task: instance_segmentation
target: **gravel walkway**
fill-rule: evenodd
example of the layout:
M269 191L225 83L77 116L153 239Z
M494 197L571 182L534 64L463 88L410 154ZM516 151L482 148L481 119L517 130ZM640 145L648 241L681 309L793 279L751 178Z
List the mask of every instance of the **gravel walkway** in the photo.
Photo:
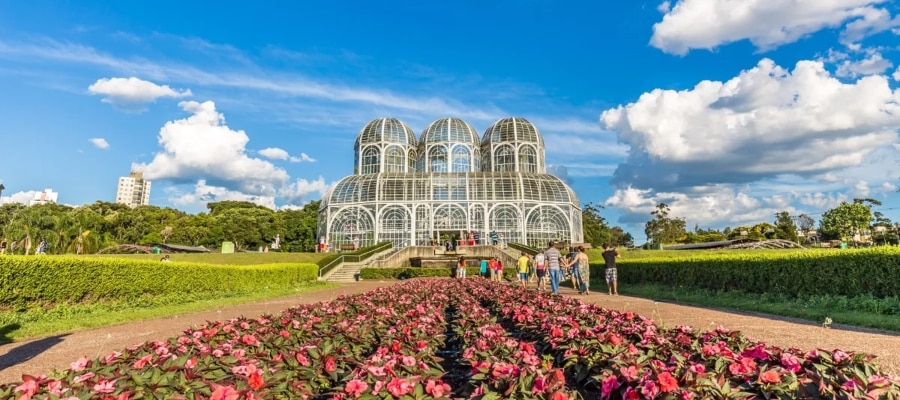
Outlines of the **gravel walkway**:
M22 374L36 375L56 369L68 368L70 363L83 356L98 357L129 346L151 340L162 340L178 335L188 327L208 321L226 319L238 316L255 316L267 313L276 313L293 305L330 300L344 294L354 294L393 284L398 281L363 281L334 288L275 299L225 307L218 309L122 324L102 328L80 331L0 346L0 383L20 382ZM877 361L885 372L900 376L900 334L871 332L835 327L828 329L807 322L692 307L624 296L609 296L604 293L595 293L588 296L579 296L571 288L561 288L561 294L578 296L582 300L615 309L633 311L653 319L661 326L687 325L704 330L720 326L745 332L750 337L783 347L794 347L806 350L815 348L848 350L871 353L878 356Z

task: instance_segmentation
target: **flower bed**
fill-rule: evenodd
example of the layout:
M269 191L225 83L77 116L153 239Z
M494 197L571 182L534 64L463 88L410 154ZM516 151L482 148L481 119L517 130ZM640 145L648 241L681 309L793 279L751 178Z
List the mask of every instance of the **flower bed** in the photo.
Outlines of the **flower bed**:
M630 313L621 313L567 298L478 279L461 280L417 280L330 302L293 307L278 315L210 322L165 341L144 343L100 358L77 360L66 370L35 377L24 376L21 383L0 386L0 398L31 399L124 399L151 398L236 400L241 399L321 398L412 399L467 397L532 399L603 398L626 399L785 398L900 398L900 378L881 375L869 356L840 351L782 349L749 340L723 328L701 333L685 327L662 331L649 319Z

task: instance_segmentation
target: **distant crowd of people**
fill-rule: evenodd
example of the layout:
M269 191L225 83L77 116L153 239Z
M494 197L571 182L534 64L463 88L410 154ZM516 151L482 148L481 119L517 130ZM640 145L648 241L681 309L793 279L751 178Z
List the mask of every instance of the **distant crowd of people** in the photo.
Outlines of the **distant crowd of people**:
M545 251L533 255L523 252L516 262L517 277L523 288L528 288L530 283L536 280L536 288L540 291L545 291L549 282L549 291L558 295L560 282L566 279L570 279L574 288L581 294L590 294L590 277L589 258L583 246L572 247L565 257L551 241ZM616 259L620 256L615 245L605 245L602 255L605 265L605 278L609 295L618 295ZM480 276L498 282L502 281L503 267L502 261L497 257L480 260ZM456 278L461 279L466 278L466 262L464 257L459 257L456 270Z

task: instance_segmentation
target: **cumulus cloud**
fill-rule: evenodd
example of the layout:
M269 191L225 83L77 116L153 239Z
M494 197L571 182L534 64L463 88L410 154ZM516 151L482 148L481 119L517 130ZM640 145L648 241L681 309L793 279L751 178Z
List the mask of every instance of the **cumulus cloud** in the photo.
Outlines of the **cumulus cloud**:
M567 184L572 185L573 181L569 175L568 168L563 165L547 165L546 167L547 173L553 175L557 177Z
M898 67L896 71L892 74L892 78L896 81L900 81L900 67Z
M203 205L209 202L222 201L248 201L268 208L275 209L275 201L274 196L257 195L253 195L227 189L227 188L219 186L208 185L206 181L201 179L194 186L192 192L187 193L173 192L173 196L169 198L172 203L179 206L194 206Z
M4 196L0 197L0 204L7 204L16 203L28 205L35 197L41 193L40 191L21 191L12 194L8 196Z
M884 59L879 52L872 52L862 59L854 61L848 60L843 61L838 67L835 74L840 77L849 77L853 78L866 75L881 74L893 65L891 61Z
M308 155L306 153L302 153L298 156L292 156L285 150L278 148L266 148L257 152L261 155L267 158L275 160L288 160L293 163L306 162L316 162L316 160L312 158Z
M289 153L283 149L277 148L266 148L257 152L261 155L267 158L277 160L284 160L288 159Z
M682 55L693 49L713 49L722 44L748 39L760 50L768 50L794 41L825 28L836 28L848 23L842 34L842 42L851 43L894 26L887 11L874 6L886 0L755 0L743 1L721 0L680 0L672 7L659 7L666 12L662 21L654 24L650 44L668 53Z
M295 182L287 184L280 188L278 192L279 197L286 199L289 203L293 204L305 202L313 194L317 194L321 197L326 195L337 182L326 183L323 177L319 176L316 180L297 179Z
M88 87L89 93L106 96L101 101L117 106L131 108L142 103L153 102L158 98L167 97L175 98L192 96L191 90L176 90L166 85L161 86L149 81L144 80L134 77L128 78L105 78L99 79L93 84ZM140 110L143 108L136 107Z
M290 158L290 162L296 163L303 162L316 162L317 160L311 157L305 153L300 153L300 155L298 156L291 156Z
M770 60L762 59L755 68L744 71L727 82L703 81L691 89L679 91L657 89L642 95L636 102L604 111L601 116L602 125L618 133L619 140L631 147L626 161L617 167L612 182L619 187L633 186L638 189L653 189L660 192L725 183L746 183L785 174L807 176L859 165L873 150L890 146L898 140L896 131L900 126L900 90L891 90L886 77L877 75L864 77L852 83L844 83L828 74L821 62L799 61L791 72Z
M108 149L110 145L109 144L104 138L90 138L89 141L91 144L100 149Z
M146 164L135 164L132 168L144 171L144 176L151 180L168 180L178 183L191 183L203 180L212 187L220 187L256 196L273 196L277 187L289 179L287 172L267 161L248 156L245 149L250 137L242 130L234 130L225 124L225 117L216 110L215 104L211 101L202 102L186 101L178 104L191 116L186 118L168 122L160 129L158 139L163 150L157 153L152 161Z
M623 213L619 221L623 223L642 224L652 218L651 213L658 203L666 203L670 208L670 216L686 219L689 225L698 224L703 227L721 227L723 223L732 225L751 224L774 220L774 214L783 211L798 213L790 204L791 198L784 195L754 196L751 188L736 189L726 185L713 185L689 188L681 192L655 192L649 189L643 190L629 187L616 190L612 196L606 200L605 205L617 208Z

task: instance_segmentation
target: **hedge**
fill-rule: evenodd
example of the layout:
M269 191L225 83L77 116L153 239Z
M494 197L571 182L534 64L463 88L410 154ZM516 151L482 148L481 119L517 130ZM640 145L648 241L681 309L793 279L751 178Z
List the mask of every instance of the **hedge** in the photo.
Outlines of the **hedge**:
M900 247L880 247L867 249L780 251L728 254L721 253L681 258L650 258L619 261L618 278L620 284L639 284L648 283L726 291L737 290L752 293L780 293L798 296L803 295L840 295L853 296L867 294L876 297L896 296L900 291ZM604 265L594 263L592 275L602 280Z
M393 244L390 242L380 242L373 245L364 247L353 251L345 252L341 252L337 249L332 249L331 253L317 261L317 265L321 268L327 265L332 261L340 257L345 256L352 256L364 254L369 251L375 249L382 247L387 247L385 246Z
M311 263L287 263L243 266L172 262L164 263L157 261L66 256L0 256L0 304L0 308L30 304L77 303L98 300L116 300L175 293L244 292L264 288L283 288L317 280L318 266Z
M456 268L433 268L406 267L402 268L364 268L360 270L360 279L399 279L402 274L406 278L435 277L455 277ZM510 280L517 279L517 273L515 268L505 268L503 272L503 277ZM476 277L480 275L480 267L466 267L467 277Z

